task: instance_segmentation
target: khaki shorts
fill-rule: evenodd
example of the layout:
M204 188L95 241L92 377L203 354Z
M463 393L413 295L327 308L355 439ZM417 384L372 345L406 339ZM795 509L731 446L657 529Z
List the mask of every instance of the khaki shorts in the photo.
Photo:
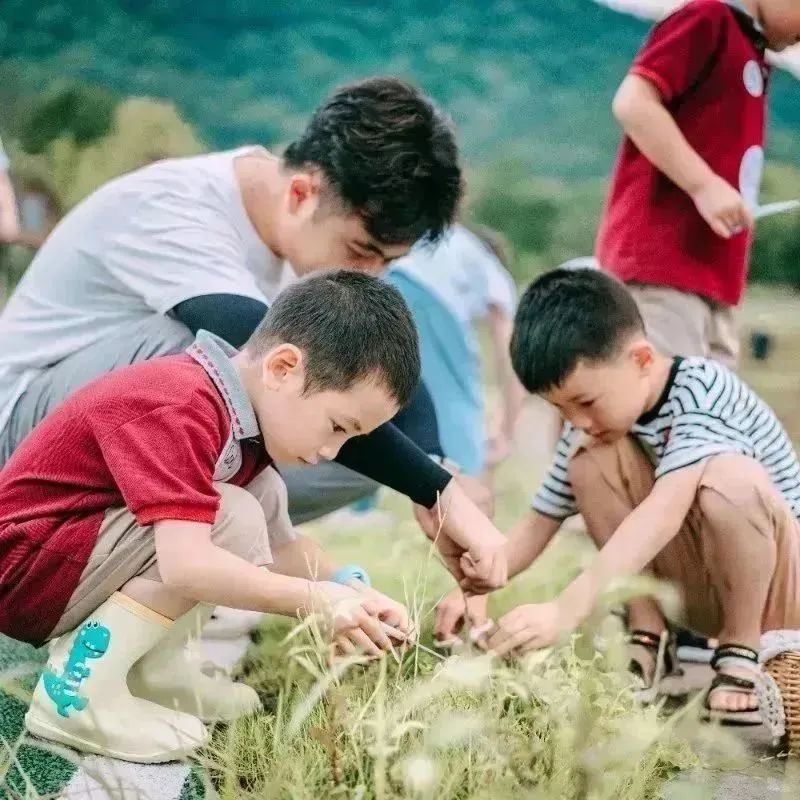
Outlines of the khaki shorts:
M696 497L678 534L653 558L649 571L679 588L682 598L686 622L695 630L718 637L726 620L720 595L734 585L746 597L756 597L762 580L768 585L761 612L762 631L800 628L800 523L759 462L741 455L729 454L709 458L701 474ZM590 534L604 522L616 526L652 492L655 483L653 463L635 438L628 436L613 444L599 444L585 437L577 444L569 469L573 492ZM736 528L740 537L735 548L731 539ZM769 565L769 575L758 573Z
M49 637L54 638L75 628L112 595L134 577L139 576L156 581L161 580L157 562L153 526L140 526L127 508L110 508L102 524L97 541L79 582L62 616ZM288 516L286 486L275 469L267 468L245 488L223 483L214 484L221 497L220 507L211 534L213 544L259 566L272 563L272 549L294 540L295 534Z
M720 304L694 294L682 292L668 287L636 284L628 284L644 320L648 337L656 348L665 355L698 356L714 359L733 370L737 367L740 352L737 314L736 308Z

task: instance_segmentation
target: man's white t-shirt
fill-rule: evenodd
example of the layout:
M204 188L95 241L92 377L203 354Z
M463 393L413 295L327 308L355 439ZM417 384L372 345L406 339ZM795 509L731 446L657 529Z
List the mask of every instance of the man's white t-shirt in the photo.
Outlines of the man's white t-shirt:
M391 270L404 274L425 287L439 299L453 314L466 330L471 330L475 324L486 317L492 307L500 308L509 318L514 314L516 303L516 288L512 278L494 254L472 232L460 225L454 225L437 246L418 245L407 255L393 262Z
M269 303L278 292L286 267L258 236L245 211L234 169L236 157L267 152L257 146L200 156L159 162L105 184L70 212L47 239L0 316L0 430L6 425L14 404L37 372L115 333L121 325L138 322L155 313L164 314L186 299L211 294L236 294Z

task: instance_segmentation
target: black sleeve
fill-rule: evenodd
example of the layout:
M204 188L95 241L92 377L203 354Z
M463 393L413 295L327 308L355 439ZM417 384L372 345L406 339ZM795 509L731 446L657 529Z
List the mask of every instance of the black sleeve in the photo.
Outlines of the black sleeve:
M344 446L336 459L339 463L407 496L415 502L430 508L436 501L437 492L444 491L452 476L427 456L425 452L441 455L435 413L430 396L422 385L408 406L400 415L412 431L421 438L424 451L392 423L384 424L367 436L355 437ZM208 330L236 347L242 347L268 311L266 304L248 297L224 294L212 294L189 299L175 306L171 312L194 333L201 329Z
M237 348L242 347L262 320L268 309L265 303L249 297L226 294L211 294L188 299L176 305L172 310L173 315L196 334L198 330L204 329L218 336Z
M438 436L438 423L435 408L430 394L424 383L420 382L418 389L407 406L398 413L391 422L426 453L443 457L444 453Z
M415 502L429 508L436 502L437 494L443 491L452 478L450 474L426 455L416 444L391 423L386 423L368 435L353 437L342 447L336 460L343 465L407 496Z

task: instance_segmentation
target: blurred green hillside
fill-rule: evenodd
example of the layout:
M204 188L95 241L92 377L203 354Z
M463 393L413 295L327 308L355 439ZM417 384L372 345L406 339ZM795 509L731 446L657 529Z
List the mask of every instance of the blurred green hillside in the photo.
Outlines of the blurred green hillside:
M610 113L610 99L649 25L586 0L485 0L481 3L409 0L383 4L344 0L326 5L310 0L60 0L0 0L0 130L10 148L16 172L49 186L66 210L103 181L158 157L258 141L276 148L296 135L310 111L333 85L367 75L385 72L404 76L423 86L455 118L469 173L468 214L505 231L519 255L514 271L520 280L570 257L591 253L597 218L620 135ZM764 200L800 197L800 82L777 72L772 89L769 153L771 163L764 186ZM765 221L760 228L753 264L754 279L800 285L800 215Z
M0 100L9 99L12 70L20 83L40 88L59 76L97 84L123 95L145 95L172 100L211 146L232 146L248 140L272 144L291 138L325 91L342 82L379 72L403 75L422 85L454 115L469 159L479 164L510 158L542 175L570 178L598 177L607 174L618 136L608 110L611 96L649 25L586 0L489 0L465 2L438 0L395 0L389 4L347 0L329 4L308 0L4 0L0 4L0 59L4 72ZM800 128L800 83L779 74L773 97L772 156L782 160L797 159ZM13 104L1 127L14 126Z

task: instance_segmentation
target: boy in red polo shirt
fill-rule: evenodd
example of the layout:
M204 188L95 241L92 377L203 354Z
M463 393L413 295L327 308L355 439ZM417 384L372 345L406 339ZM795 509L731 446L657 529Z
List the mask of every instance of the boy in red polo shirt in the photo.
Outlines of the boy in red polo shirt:
M794 0L692 0L655 27L614 98L613 110L625 133L598 234L596 255L602 267L626 282L637 300L651 339L661 353L711 357L735 367L739 346L734 313L745 288L754 212L757 205L764 158L766 95L769 73L764 48L780 50L800 40L800 3Z
M241 353L204 331L185 354L165 357L112 372L77 392L34 429L0 473L0 632L36 644L56 638L25 721L30 733L82 750L134 761L155 762L181 757L206 740L202 719L231 719L258 708L256 693L244 685L207 677L185 660L183 644L208 620L214 605L291 615L324 608L340 651L376 654L391 646L382 622L408 632L406 609L369 588L364 571L354 567L337 569L316 545L293 532L287 513L286 488L273 464L303 464L333 458L349 437L370 432L396 414L417 387L420 370L416 332L402 297L384 282L355 272L331 272L302 282L281 293ZM454 516L438 545L458 577L459 556L503 582L502 536L458 494L452 494Z

